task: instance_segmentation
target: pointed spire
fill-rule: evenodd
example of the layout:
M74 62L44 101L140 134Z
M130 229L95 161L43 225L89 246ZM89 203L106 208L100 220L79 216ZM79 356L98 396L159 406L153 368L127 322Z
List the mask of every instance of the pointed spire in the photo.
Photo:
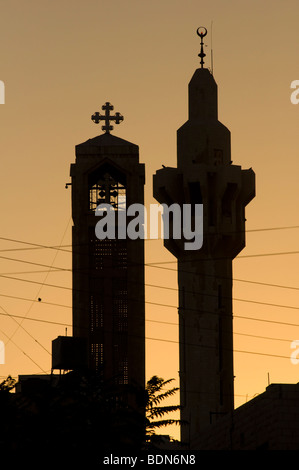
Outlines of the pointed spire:
M203 68L204 62L204 60L203 60L206 55L204 52L203 47L203 39L207 34L207 29L204 27L199 27L197 30L197 34L201 39L201 50L199 54L198 55L201 59L200 65L201 63L201 68Z

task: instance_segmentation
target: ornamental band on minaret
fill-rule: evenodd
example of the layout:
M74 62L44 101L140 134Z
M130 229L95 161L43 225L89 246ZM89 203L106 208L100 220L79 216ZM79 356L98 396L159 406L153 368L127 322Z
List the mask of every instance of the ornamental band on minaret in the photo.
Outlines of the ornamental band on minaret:
M165 246L177 259L179 295L179 342L181 419L189 423L182 426L181 435L182 442L192 449L192 443L210 424L223 415L232 412L234 408L234 394L232 304L232 261L245 246L245 206L255 197L255 175L252 169L244 170L239 166L232 164L231 157L230 131L218 120L217 85L210 70L204 67L204 56L203 39L207 33L206 28L198 28L197 33L201 39L201 50L199 54L201 67L196 70L189 84L189 118L177 131L177 167L168 167L158 170L153 178L154 197L161 203L172 204L203 204L203 247L196 251L185 251L181 240L169 239L164 241Z

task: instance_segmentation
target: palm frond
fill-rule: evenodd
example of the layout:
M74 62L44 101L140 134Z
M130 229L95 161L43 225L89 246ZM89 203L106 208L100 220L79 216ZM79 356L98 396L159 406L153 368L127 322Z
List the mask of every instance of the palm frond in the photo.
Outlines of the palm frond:
M157 376L153 376L147 383L146 388L147 391L149 396L153 396L157 393L166 385L167 385L173 381L175 379L169 379L165 381L163 378Z
M166 420L162 420L151 422L148 426L149 429L158 428L174 424L178 425L182 423L181 422L179 419L168 419Z
M14 379L9 375L7 378L0 383L0 390L3 391L9 391L13 389L16 383L16 380Z
M180 405L169 405L171 406L158 407L152 408L154 409L149 410L148 414L148 418L151 419L153 419L157 417L160 417L166 414L177 411L181 409Z
M148 408L157 405L163 400L175 394L179 389L178 387L174 387L173 389L170 389L165 392L160 394L156 396L149 397Z
M155 429L174 424L180 425L183 422L179 419L159 419L155 421L156 418L161 418L169 413L177 411L181 409L180 405L159 406L163 400L172 396L180 389L177 386L163 392L163 388L168 385L174 380L173 378L166 380L158 376L154 376L147 382L146 389L147 394L146 413L146 432L147 436L153 436L155 433Z

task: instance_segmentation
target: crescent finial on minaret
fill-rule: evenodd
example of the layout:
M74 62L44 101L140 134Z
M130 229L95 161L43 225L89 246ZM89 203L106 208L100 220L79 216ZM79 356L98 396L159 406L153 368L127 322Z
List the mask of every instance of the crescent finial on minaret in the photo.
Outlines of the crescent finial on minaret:
M201 39L201 50L199 54L198 55L201 59L200 65L201 63L201 68L203 68L204 62L204 60L203 60L206 55L204 52L203 47L203 39L207 34L207 29L204 27L199 27L197 30L197 34Z

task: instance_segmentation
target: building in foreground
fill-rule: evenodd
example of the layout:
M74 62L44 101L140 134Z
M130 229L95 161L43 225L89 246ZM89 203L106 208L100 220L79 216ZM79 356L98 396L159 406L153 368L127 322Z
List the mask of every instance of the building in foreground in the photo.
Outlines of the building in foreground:
M208 450L299 450L299 383L295 384L272 384L267 387L265 392L259 395L236 409L208 427L205 432L192 440L191 445L191 449Z

